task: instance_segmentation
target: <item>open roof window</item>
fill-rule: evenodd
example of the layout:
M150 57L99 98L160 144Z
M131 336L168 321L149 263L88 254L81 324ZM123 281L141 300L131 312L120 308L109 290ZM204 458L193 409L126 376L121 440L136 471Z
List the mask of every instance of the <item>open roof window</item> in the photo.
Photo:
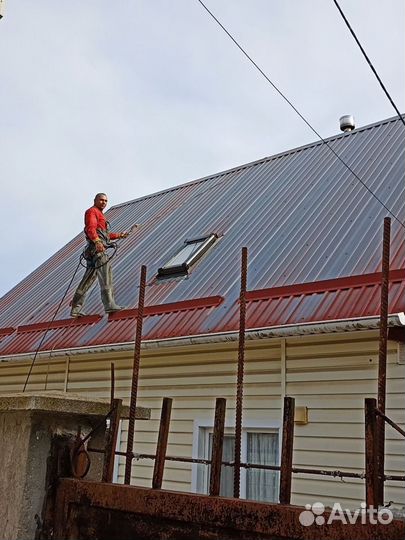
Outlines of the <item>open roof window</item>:
M210 235L189 240L185 240L184 244L181 248L165 265L158 269L158 276L183 275L188 274L190 268L211 246L217 238L217 234L212 234Z

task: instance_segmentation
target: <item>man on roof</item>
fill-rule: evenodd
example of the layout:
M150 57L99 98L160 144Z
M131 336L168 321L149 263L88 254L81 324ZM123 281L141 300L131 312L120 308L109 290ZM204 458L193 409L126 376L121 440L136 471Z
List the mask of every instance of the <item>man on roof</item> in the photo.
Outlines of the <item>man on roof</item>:
M125 238L130 234L126 232L115 233L109 231L109 223L107 222L103 213L108 201L106 193L97 193L94 199L94 205L85 212L84 218L85 226L84 231L87 241L87 245L85 249L84 254L87 264L86 271L76 290L71 303L71 317L77 318L86 315L82 309L88 292L97 277L99 282L102 302L106 313L112 313L124 308L116 304L114 297L112 269L106 250L113 240Z

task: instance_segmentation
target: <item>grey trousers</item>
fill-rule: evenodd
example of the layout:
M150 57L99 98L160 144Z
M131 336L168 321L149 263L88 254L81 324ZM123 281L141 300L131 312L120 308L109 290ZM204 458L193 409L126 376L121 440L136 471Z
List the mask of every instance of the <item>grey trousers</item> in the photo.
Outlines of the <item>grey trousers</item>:
M101 293L101 299L106 311L117 307L114 298L112 268L105 251L101 253L96 253L92 259L87 262L87 267L85 273L76 290L72 302L72 308L81 308L84 304L88 292L94 283L95 280L98 279Z

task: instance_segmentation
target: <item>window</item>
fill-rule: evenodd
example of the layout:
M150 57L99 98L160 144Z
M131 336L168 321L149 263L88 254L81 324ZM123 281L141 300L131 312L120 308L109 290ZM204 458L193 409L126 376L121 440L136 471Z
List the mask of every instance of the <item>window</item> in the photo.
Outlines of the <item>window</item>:
M241 461L253 464L274 465L279 464L279 437L278 430L257 430L245 429L242 434L242 444ZM278 471L258 469L241 469L240 494L242 498L259 501L278 502L278 491L279 475ZM207 459L211 458L212 438L212 428L199 428L199 458ZM221 483L220 496L233 497L233 467L223 466L221 472ZM210 466L199 465L197 471L197 491L201 493L208 493L209 488ZM223 461L234 461L234 456L235 439L233 434L227 432L224 437L223 456Z
M197 238L185 241L183 246L181 248L165 265L158 269L158 276L165 276L178 274L183 275L188 274L189 269L211 246L217 238L217 234L211 234L210 236Z

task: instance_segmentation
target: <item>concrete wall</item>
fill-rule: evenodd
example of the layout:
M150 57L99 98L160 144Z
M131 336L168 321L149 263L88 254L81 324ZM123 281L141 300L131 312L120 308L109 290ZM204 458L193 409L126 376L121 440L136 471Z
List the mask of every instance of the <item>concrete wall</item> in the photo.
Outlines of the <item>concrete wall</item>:
M25 479L30 468L30 464L28 458L31 435L31 422L27 414L20 412L15 412L7 415L0 414L0 457L2 481L0 483L0 500L3 502L0 505L0 522L2 525L2 537L9 539L16 538L15 533L19 528L20 510L24 503ZM13 492L10 492L10 486L13 486ZM12 495L12 504L10 504L10 498ZM34 512L39 511L35 507Z
M32 394L29 392L11 395L0 395L0 461L1 465L0 488L0 537L9 540L29 540L34 538L37 525L36 514L40 518L46 489L47 459L50 453L52 438L57 437L74 440L80 426L81 433L85 435L98 425L110 408L110 403L103 401L85 400L81 397L71 395L53 393L49 394L43 393ZM103 456L93 454L88 478L101 480ZM104 425L92 438L93 447L103 448L104 434Z

